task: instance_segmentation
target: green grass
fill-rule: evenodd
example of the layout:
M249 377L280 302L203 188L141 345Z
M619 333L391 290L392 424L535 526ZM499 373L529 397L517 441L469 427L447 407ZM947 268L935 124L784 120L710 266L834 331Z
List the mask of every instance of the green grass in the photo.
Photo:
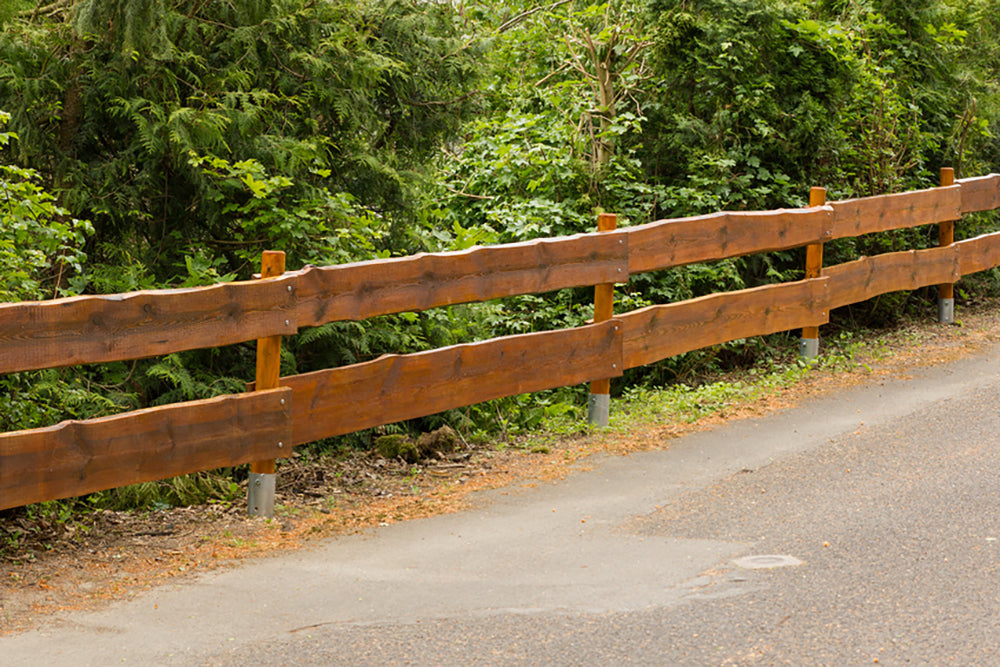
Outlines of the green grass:
M856 333L845 331L822 341L820 357L812 360L801 359L792 348L769 348L769 352L761 355L753 367L739 370L704 374L694 380L661 387L638 385L626 388L619 396L612 399L610 429L627 431L636 425L652 421L682 423L692 423L708 416L717 415L777 393L804 380L816 372L870 372L869 364L859 359L873 360L885 357L892 351L886 336L863 331ZM545 420L541 429L532 434L521 445L528 450L545 445L558 437L592 430L581 418L568 420L564 417L581 417L577 411Z

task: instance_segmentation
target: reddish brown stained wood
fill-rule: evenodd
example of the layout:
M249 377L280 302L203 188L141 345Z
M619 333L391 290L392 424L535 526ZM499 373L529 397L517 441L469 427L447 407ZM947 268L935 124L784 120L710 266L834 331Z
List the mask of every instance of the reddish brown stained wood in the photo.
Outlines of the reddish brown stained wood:
M962 179L958 181L961 188L961 209L963 213L979 211L995 210L1000 207L1000 174L990 174L985 176Z
M255 381L256 387L260 390L272 389L278 386L280 374L280 365L281 335L261 338L257 340L257 347ZM280 251L263 251L261 262L261 279L267 279L274 278L282 275L285 270L285 253ZM260 474L274 474L276 469L276 463L274 459L251 462L250 472Z
M954 243L955 220L942 221L939 225L939 246L944 247ZM955 176L953 168L942 168L940 171L940 182L942 187L949 187L955 185ZM944 283L939 286L939 299L954 299L954 283Z
M282 378L281 383L294 391L295 401L293 443L300 444L393 422L432 414L501 397L582 383L595 378L621 375L621 328L617 319L573 329L513 336L408 355L388 355L372 361L345 367Z
M595 285L594 313L593 322L602 322L613 318L614 298L614 285L610 283ZM601 214L598 219L598 227L600 232L611 232L617 228L617 216L612 214ZM610 378L601 378L591 382L590 390L591 394L610 394Z
M957 248L959 256L959 269L962 276L1000 266L1000 231L957 242L953 247Z
M828 323L829 311L827 305L828 279L823 277L808 280L707 296L673 304L648 307L619 316L624 328L624 362L626 368L638 367L682 353L737 339Z
M462 252L427 254L318 268L310 267L300 272L298 308L300 326L315 326L336 320L360 320L384 314L420 310L466 302L482 301L506 296L544 292L569 287L628 281L627 236L618 232L589 234L497 246L473 248Z
M41 302L26 302L0 305L0 373L141 358L186 350L227 345L276 334L296 333L295 306L296 276L288 275L267 281L229 283L200 288L146 291L115 295L74 297Z
M67 421L52 427L0 434L0 509L48 500L80 495L119 486L289 454L291 449L292 390L280 388L256 393L228 396L143 410L86 421Z
M830 295L831 309L864 301L879 295L896 291L911 290L931 285L956 282L960 277L958 244L949 246L916 251L907 251L883 254L825 268L823 274L831 280Z
M804 278L809 279L821 277L823 262L823 243L815 243L806 246L806 258ZM812 187L809 193L809 205L813 207L824 206L826 202L826 189L821 187ZM803 327L801 337L805 339L819 339L819 328L815 326Z
M828 207L771 211L765 212L724 212L688 218L659 221L626 229L629 239L629 273L636 273L699 262L711 261L748 254L796 247L828 240L832 222L832 210Z
M834 211L833 238L853 237L869 233L906 228L956 219L960 217L962 196L960 186L952 186L895 194L891 194L829 203Z

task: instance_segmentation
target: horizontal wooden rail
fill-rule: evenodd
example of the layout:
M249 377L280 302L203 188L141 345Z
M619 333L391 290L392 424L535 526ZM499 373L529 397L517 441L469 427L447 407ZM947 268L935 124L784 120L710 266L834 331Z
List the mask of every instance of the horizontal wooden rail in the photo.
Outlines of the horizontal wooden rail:
M67 421L51 427L0 434L0 510L46 500L76 496L118 486L147 481L290 454L292 434L292 389L279 388L250 394L233 395L136 411L120 415L82 421Z
M198 288L145 291L114 295L73 297L49 301L0 304L0 373L149 357L187 350L228 345L271 335L296 333L296 276L286 275L272 280L228 283Z
M628 236L628 266L631 274L700 262L711 261L755 253L792 248L827 240L830 234L833 213L831 208L823 207L764 212L724 212L681 219L659 221L624 229Z
M834 239L858 236L865 234L914 227L927 224L934 224L959 218L962 206L962 186L939 187L925 190L833 202L829 204L834 212L832 234Z
M320 268L312 267L271 280L223 284L202 288L151 291L0 305L0 373L133 359L295 333L300 328L337 320L360 320L379 315L577 286L626 281L630 274L704 261L796 247L839 237L938 222L959 217L959 213L1000 208L1000 174L962 180L955 186L831 203L822 207L764 212L729 212L651 223L608 234L591 234L472 249L453 253L428 254Z
M1000 208L1000 174L992 174L984 176L958 180L961 189L961 209L962 213L978 212L992 210Z
M779 332L807 326L818 326L829 321L829 280L823 277L791 283L767 286L727 293L711 295L673 304L648 307L618 316L624 328L624 364L627 369L652 363L675 355L742 338Z
M824 276L830 277L830 309L864 301L886 293L905 290L912 290L936 284L955 282L961 277L958 244L950 246L882 254L824 268Z
M571 329L520 335L406 355L387 355L366 363L281 378L281 385L292 389L295 397L293 443L301 444L376 426L453 409L497 398L576 384L597 378L620 376L622 371L622 335L619 321L610 321Z
M961 276L967 275L1000 266L1000 231L957 242L953 245L959 253L959 264Z
M622 283L628 280L628 237L623 233L579 235L560 239L543 239L529 242L474 248L460 252L425 254L319 268L311 267L299 273L298 319L300 326L315 326L335 320L362 320L375 316L524 294L540 293L569 287L588 286L600 283Z

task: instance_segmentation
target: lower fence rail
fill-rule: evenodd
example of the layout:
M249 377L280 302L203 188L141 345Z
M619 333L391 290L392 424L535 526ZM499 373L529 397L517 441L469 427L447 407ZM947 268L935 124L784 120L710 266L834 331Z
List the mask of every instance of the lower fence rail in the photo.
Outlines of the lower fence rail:
M289 456L292 445L293 390L286 388L227 396L140 410L124 414L81 421L66 421L50 427L0 434L0 510L43 501L76 496L130 484L161 479L204 470L238 465L261 459Z

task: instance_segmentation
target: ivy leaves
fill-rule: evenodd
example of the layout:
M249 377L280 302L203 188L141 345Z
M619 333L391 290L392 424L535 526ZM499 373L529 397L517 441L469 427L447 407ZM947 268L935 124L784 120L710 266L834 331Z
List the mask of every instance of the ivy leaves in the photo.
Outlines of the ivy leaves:
M68 278L71 272L79 272L86 257L81 249L93 229L89 222L72 218L65 209L57 205L54 197L39 185L39 175L33 170L9 164L0 163L0 301L34 300L61 295L67 289L63 278ZM7 147L18 138L14 133L0 132L0 147ZM9 114L0 111L0 128L9 121Z

